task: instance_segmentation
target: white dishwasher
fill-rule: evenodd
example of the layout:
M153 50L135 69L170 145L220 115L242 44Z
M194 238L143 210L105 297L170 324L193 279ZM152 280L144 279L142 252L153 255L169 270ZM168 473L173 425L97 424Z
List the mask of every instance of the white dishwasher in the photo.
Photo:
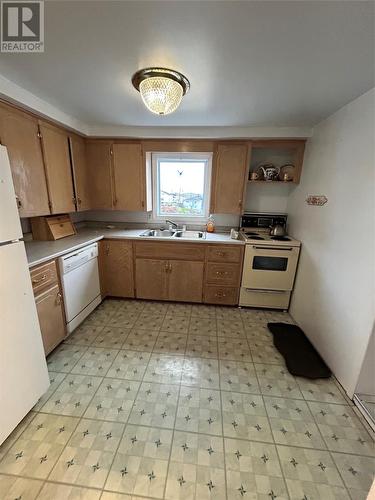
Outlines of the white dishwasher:
M98 245L95 243L58 258L61 276L67 326L68 333L70 333L100 304L101 300L98 264Z

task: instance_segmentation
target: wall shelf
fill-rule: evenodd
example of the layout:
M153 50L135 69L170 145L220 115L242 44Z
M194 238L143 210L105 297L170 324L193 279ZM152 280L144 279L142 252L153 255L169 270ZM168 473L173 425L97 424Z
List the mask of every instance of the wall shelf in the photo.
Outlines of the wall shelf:
M251 142L250 154L249 177L252 172L258 172L259 165L266 163L270 163L278 167L290 164L295 167L285 167L285 172L287 172L294 178L290 181L284 181L280 180L272 181L266 181L261 179L248 181L249 183L260 184L293 184L295 185L299 183L302 170L303 159L306 140L282 140L278 139L270 140L256 140Z

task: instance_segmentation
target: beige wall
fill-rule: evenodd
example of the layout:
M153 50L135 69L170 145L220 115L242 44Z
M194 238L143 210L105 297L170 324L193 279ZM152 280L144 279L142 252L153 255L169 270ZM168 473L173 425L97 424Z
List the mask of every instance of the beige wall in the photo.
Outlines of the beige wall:
M290 234L302 241L303 247L291 307L291 312L351 397L355 389L370 336L375 313L375 181L374 141L375 137L374 117L375 88L347 105L314 128L314 136L308 141L301 183L290 195L288 203ZM328 196L328 203L322 207L308 206L305 201L308 194Z

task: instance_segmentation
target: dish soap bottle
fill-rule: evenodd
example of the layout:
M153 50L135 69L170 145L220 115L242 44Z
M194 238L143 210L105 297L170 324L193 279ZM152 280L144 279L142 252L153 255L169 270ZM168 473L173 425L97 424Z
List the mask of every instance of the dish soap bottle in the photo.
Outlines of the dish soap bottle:
M209 233L213 233L215 230L215 222L214 218L211 213L211 215L208 218L206 225L206 231Z

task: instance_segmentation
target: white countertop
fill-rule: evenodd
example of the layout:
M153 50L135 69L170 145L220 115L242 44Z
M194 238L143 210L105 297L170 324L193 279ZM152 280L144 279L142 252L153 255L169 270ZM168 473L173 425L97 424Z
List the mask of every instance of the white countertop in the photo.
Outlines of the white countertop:
M138 229L118 229L96 228L83 228L78 230L76 235L64 238L54 241L26 241L25 245L29 267L37 265L75 250L89 244L105 238L118 239L135 239L145 241L166 241L178 244L181 242L197 244L208 243L235 244L244 245L244 240L232 240L229 233L206 233L206 238L202 239L181 238L147 237L141 237L140 234L144 232L146 228Z

